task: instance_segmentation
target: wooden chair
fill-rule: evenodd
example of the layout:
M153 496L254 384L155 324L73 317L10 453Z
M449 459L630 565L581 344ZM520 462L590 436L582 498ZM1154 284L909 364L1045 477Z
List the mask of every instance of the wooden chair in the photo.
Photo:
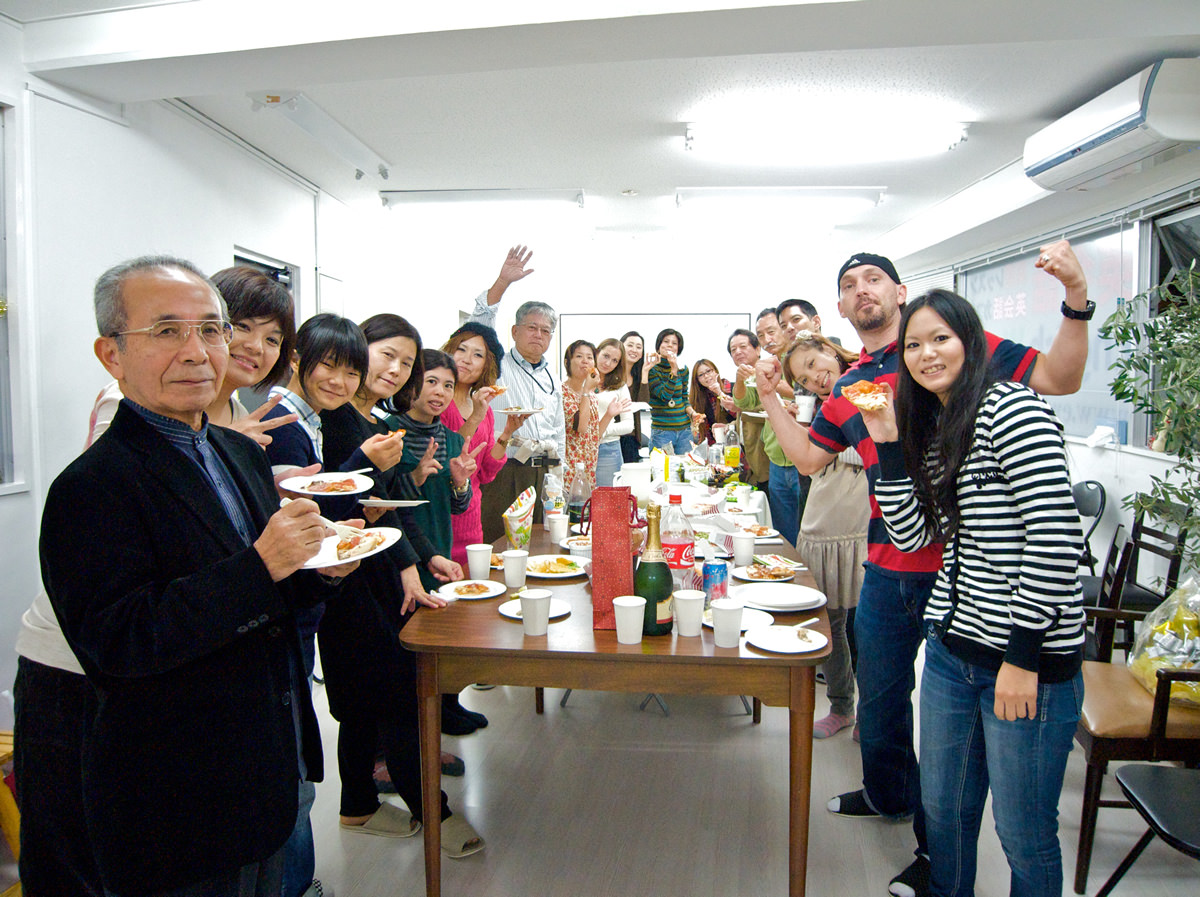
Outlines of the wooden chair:
M1131 804L1150 826L1095 897L1106 897L1134 863L1156 835L1173 848L1195 859L1200 859L1200 770L1165 767L1139 764L1124 766L1117 770L1115 778ZM1196 678L1200 680L1200 671L1196 671Z
M1086 771L1074 885L1076 894L1085 894L1099 808L1130 807L1127 801L1101 800L1101 788L1110 761L1180 761L1192 767L1200 763L1200 710L1174 706L1168 715L1170 682L1198 678L1200 672L1159 670L1157 691L1153 696L1136 680L1123 663L1083 661L1083 674L1085 694L1081 718L1074 737L1084 751ZM1140 614L1120 610L1086 608L1089 617L1107 617L1115 622L1140 618Z
M1119 609L1124 588L1133 556L1134 546L1125 537L1125 528L1120 524L1116 530L1105 561L1102 576L1097 578L1096 589L1089 598L1085 587L1084 601L1086 606L1109 610ZM1089 626L1085 634L1084 656L1086 660L1096 660L1107 663L1111 661L1116 621L1107 615L1089 615Z
M1090 539L1098 525L1106 507L1106 492L1099 482L1092 480L1076 482L1072 488L1073 499L1080 516L1093 518L1084 537L1084 547L1081 559L1081 563L1089 568L1093 576L1096 572L1096 558L1091 550Z
M20 850L20 815L14 796L5 783L0 782L0 829L15 859L19 860ZM13 733L9 731L0 731L0 764L6 764L13 758ZM20 882L16 882L3 891L0 897L20 897L22 892Z

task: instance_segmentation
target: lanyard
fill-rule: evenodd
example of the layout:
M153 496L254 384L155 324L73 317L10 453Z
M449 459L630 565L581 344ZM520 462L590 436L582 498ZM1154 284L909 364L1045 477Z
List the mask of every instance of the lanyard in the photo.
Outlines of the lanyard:
M545 369L550 379L550 387L548 390L534 375L534 373L524 367L521 363L522 359L518 360L517 356L514 353L514 360L518 369L522 371L538 388L542 392L547 395L553 395L554 389L553 375L549 371L548 364Z

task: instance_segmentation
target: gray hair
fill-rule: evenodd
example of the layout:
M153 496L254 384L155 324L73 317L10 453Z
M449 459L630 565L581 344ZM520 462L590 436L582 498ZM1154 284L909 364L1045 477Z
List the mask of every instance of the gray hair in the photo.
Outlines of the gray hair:
M210 287L218 300L223 319L228 319L226 303L218 290L196 265L184 259L167 255L147 255L120 263L104 272L96 282L94 290L94 308L98 331L101 336L113 336L127 327L127 315L124 303L123 288L125 280L134 275L149 271L165 269L176 269L192 275ZM118 346L123 347L123 337L117 337Z
M533 315L540 315L548 319L552 330L556 329L557 321L557 314L551 306L543 302L537 301L527 301L517 308L515 316L515 322L518 326L524 323L525 319Z

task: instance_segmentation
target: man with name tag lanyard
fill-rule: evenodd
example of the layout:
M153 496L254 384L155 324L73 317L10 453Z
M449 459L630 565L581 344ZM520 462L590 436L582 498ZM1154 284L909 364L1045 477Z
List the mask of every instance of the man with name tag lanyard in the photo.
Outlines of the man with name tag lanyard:
M504 534L502 514L522 491L533 485L540 500L544 476L549 469L559 467L566 454L562 388L545 357L557 325L557 315L552 307L543 302L529 301L518 307L512 329L513 346L507 353L502 366L503 374L496 384L507 388L500 404L507 408L541 409L530 416L505 447L507 461L493 481L482 488L481 513L484 542L493 542ZM495 319L499 302L510 285L534 272L527 266L532 254L524 245L511 248L494 284L476 298L473 313L469 319L495 329ZM500 409L493 407L497 427L502 427L507 416ZM535 499L534 522L542 522L542 503Z
M782 376L777 359L761 360L755 371L760 395L780 444L801 473L812 474L826 466L847 446L856 446L866 466L872 504L866 570L855 619L855 634L858 650L859 719L864 788L832 798L826 807L834 814L854 818L912 818L917 842L916 859L890 882L889 892L897 897L921 897L929 892L929 859L913 735L912 691L915 685L914 662L923 637L923 612L941 564L941 545L934 545L913 554L900 553L889 541L873 492L879 473L877 452L857 409L841 391L855 381L885 382L895 388L900 352L897 343L901 308L908 294L889 258L860 252L846 261L838 272L839 312L853 325L864 346L858 364L843 376L808 428L799 424L785 409L776 391ZM988 334L990 360L998 378L1017 380L1046 395L1070 394L1079 389L1088 352L1088 322L1096 306L1087 299L1086 277L1067 240L1043 246L1035 265L1059 280L1065 289L1061 324L1050 350L1044 353Z

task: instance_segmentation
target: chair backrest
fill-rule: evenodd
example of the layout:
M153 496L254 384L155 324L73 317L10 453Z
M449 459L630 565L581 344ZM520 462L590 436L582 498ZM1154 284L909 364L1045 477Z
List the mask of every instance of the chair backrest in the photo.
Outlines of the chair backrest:
M1135 547L1129 573L1129 581L1166 596L1176 588L1181 569L1183 551L1186 543L1186 528L1173 533L1161 525L1153 525L1147 522L1144 511L1139 511L1136 517L1130 540ZM1163 558L1167 563L1167 572L1163 580L1162 587L1151 589L1138 579L1139 554L1144 551Z
M1106 492L1099 482L1092 480L1086 480L1075 483L1072 488L1073 499L1080 516L1093 518L1084 536L1084 547L1081 556L1081 564L1086 565L1095 576L1095 557L1090 548L1090 539L1102 518L1107 502Z

